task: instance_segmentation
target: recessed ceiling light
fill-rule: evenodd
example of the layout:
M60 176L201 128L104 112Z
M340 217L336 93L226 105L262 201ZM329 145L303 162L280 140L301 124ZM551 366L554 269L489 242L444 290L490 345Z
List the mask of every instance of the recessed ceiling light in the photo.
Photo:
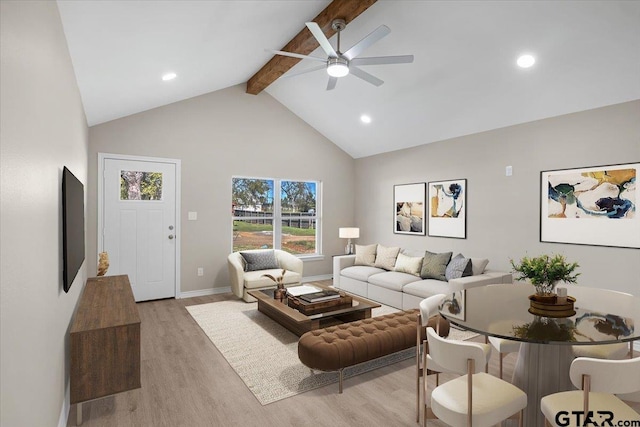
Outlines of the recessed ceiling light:
M371 117L365 114L364 114L360 116L360 120L364 123L368 124L371 123L372 120Z
M535 59L532 55L526 54L521 56L517 59L517 65L521 67L522 68L528 68L535 64Z
M162 76L162 80L165 81L169 81L175 79L177 76L177 74L172 72L168 73L167 73Z

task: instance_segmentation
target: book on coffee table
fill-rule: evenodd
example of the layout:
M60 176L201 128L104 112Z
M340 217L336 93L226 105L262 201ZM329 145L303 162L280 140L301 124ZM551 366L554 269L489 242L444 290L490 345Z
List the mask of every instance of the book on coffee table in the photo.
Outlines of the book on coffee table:
M308 294L300 295L299 298L307 302L311 303L331 300L340 298L340 294L336 291L330 290L323 290L318 292Z
M316 293L320 291L321 289L315 286L309 285L299 285L301 286L297 286L289 287L287 289L287 293L290 295L297 297L301 295Z

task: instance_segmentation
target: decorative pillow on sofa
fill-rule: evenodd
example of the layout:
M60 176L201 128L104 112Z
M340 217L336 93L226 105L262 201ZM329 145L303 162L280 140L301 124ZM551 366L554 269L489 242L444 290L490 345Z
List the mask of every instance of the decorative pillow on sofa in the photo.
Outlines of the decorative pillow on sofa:
M245 271L255 271L271 269L276 269L280 268L278 264L273 250L265 250L267 251L251 252L239 252L245 261Z
M472 270L472 275L475 275L474 276L483 274L489 261L488 259L475 258L471 258Z
M434 279L443 281L447 281L445 274L448 263L451 260L452 252L442 253L438 254L426 251L422 265L420 276L424 279Z
M445 275L447 281L458 278L472 275L472 264L471 259L465 258L462 254L458 254L450 261L446 268Z
M373 244L371 245L356 245L356 256L354 264L355 265L374 266L375 264L377 244Z
M414 275L419 277L420 275L423 259L422 257L411 257L400 253L397 258L394 270L398 272L402 272Z
M393 270L396 263L396 259L400 251L400 247L385 247L378 244L377 249L375 260L375 267L382 268L386 270Z

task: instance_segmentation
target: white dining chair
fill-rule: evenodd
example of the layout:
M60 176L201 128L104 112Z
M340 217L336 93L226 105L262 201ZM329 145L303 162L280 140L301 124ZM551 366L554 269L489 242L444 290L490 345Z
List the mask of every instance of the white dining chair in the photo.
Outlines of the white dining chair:
M559 427L565 425L566 419L556 420L557 415L561 410L571 414L575 411L595 411L608 411L614 414L616 420L638 420L639 414L613 393L625 393L630 394L640 391L640 358L617 360L608 360L580 357L573 360L570 369L570 378L573 385L582 390L560 392L545 396L541 400L541 410L546 419L545 425ZM574 418L572 422L578 422Z
M489 343L498 351L499 355L499 378L502 379L503 377L503 360L506 355L510 353L515 353L519 352L520 346L520 342L518 341L506 339L495 337L490 336L488 339Z
M422 329L426 328L430 319L434 316L439 315L439 307L446 296L445 294L437 294L421 301L417 334L416 363L416 421L419 422L420 416L421 395L420 378L422 377L426 381L425 375L435 374L436 378L436 386L439 386L439 373L451 373L437 364L428 353L428 343L426 343L426 337L422 333ZM483 351L485 352L487 363L490 357L491 349L490 345L482 345ZM423 352L426 356L429 367L426 374L424 369ZM439 330L440 322L437 322L436 333L441 337L443 332ZM427 352L422 351L425 347L426 344Z
M476 373L476 366L486 364L487 360L482 344L471 342L444 339L438 336L432 328L427 328L428 349L433 361L446 370L459 373L461 376L436 387L431 394L431 411L433 415L450 426L485 427L492 426L519 413L519 425L522 427L523 411L527 404L527 395L514 385L484 372ZM426 427L428 414L425 383L425 417L423 425ZM429 368L428 360L424 356L425 368Z
M421 301L419 306L420 310L419 317L417 324L416 339L416 422L419 422L420 416L420 396L421 392L420 379L431 373L436 374L436 385L439 385L439 374L444 370L432 361L431 357L427 353L427 358L430 362L429 372L425 372L423 368L422 356L421 352L424 347L423 342L427 337L422 335L422 330L427 326L429 319L439 313L438 307L447 296L444 294L437 294ZM437 322L436 334L440 335L439 327L441 323Z

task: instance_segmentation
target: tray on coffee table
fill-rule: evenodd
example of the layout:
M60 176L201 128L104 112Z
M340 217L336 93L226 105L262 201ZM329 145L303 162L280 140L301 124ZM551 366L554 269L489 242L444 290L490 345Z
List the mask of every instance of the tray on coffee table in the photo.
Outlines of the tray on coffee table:
M299 307L300 300L296 299L298 304L293 300L289 306L288 301L284 303L278 301L273 298L274 289L249 291L248 293L258 300L258 310L289 330L299 336L309 331L348 322L370 318L372 309L380 307L378 303L353 295L346 294L341 304L331 307L322 307L328 311L310 313L305 309L306 314L293 307ZM332 289L325 286L314 284L313 286L322 289ZM346 303L347 299L351 299L350 303Z

